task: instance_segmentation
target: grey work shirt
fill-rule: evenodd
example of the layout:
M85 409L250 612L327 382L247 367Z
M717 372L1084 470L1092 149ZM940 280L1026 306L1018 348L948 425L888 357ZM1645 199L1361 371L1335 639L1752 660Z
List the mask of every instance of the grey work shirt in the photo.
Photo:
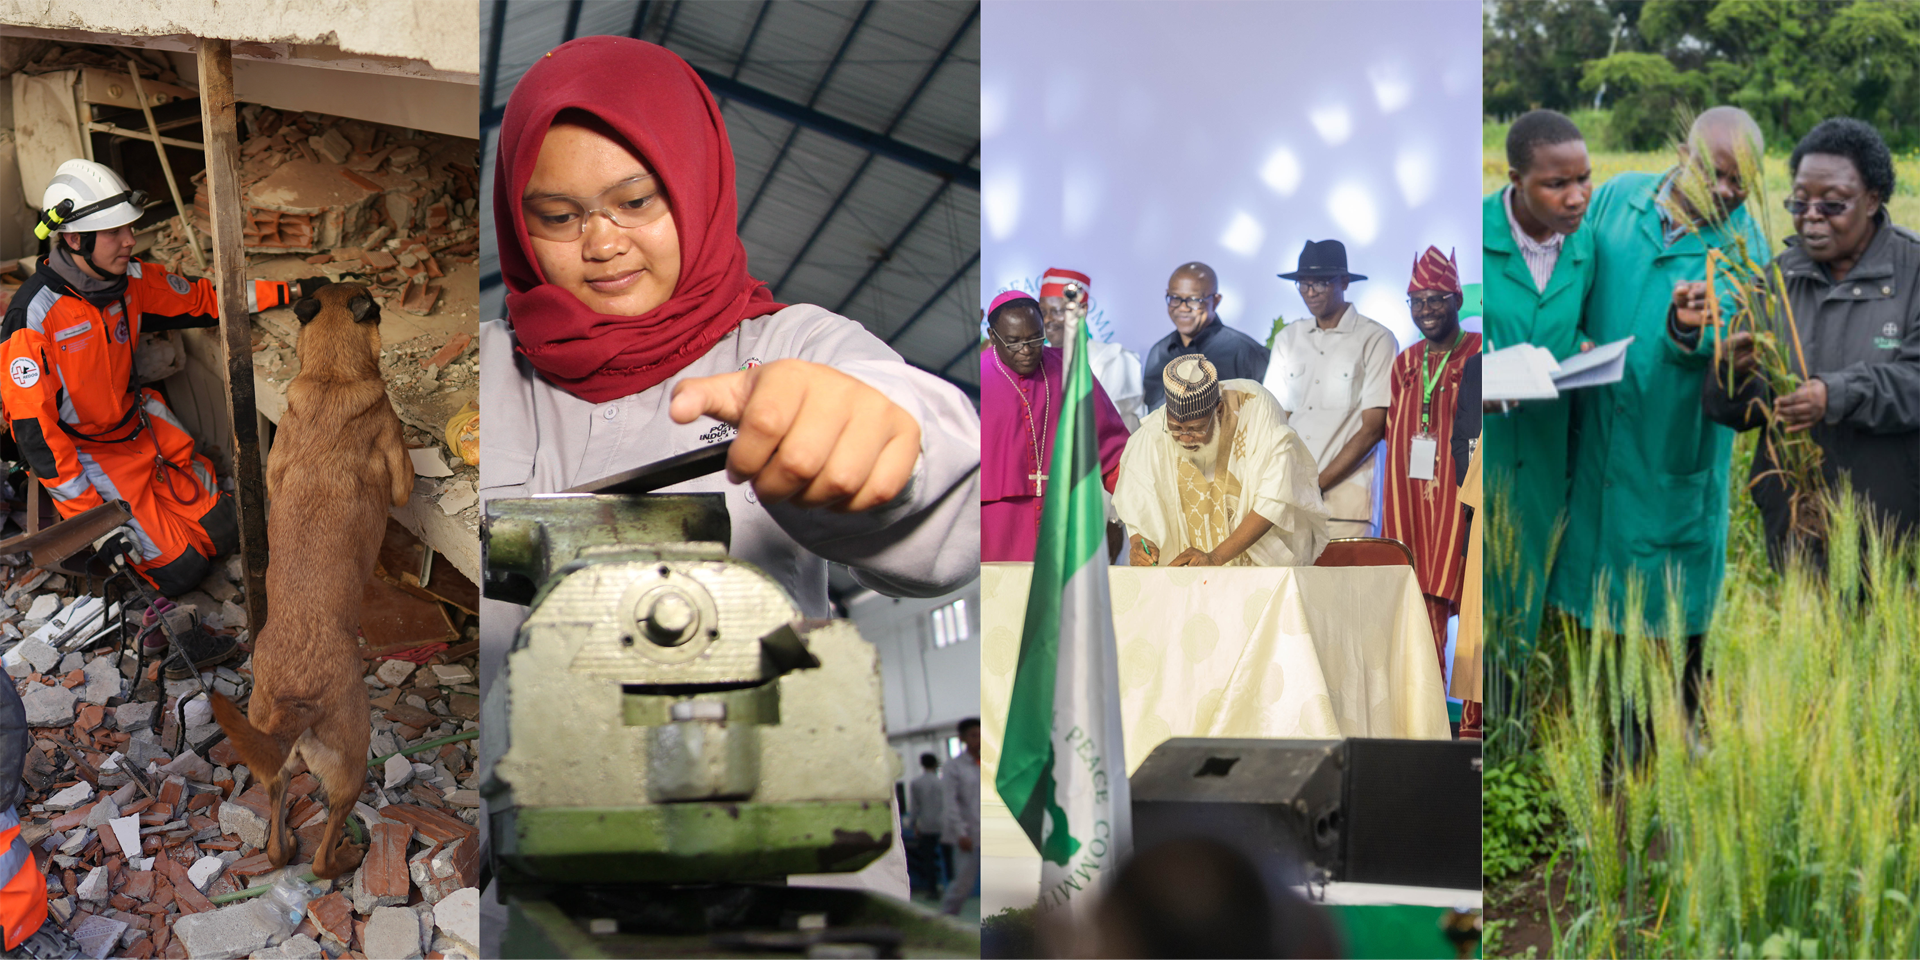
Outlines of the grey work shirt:
M735 428L705 416L686 426L672 422L668 410L674 385L683 379L724 374L789 357L829 365L879 390L914 417L921 427L921 456L908 489L892 503L858 515L759 503L748 484L732 484L720 473L669 488L669 492L725 492L732 528L731 554L755 564L784 586L807 618L828 617L827 560L848 564L862 584L890 596L937 596L978 576L978 413L957 387L909 365L861 325L816 306L794 304L774 314L747 320L697 360L659 385L606 403L590 403L544 381L514 349L512 330L504 319L480 324L481 418L485 437L479 490L482 501L552 493L730 438ZM481 675L483 688L489 686L527 610L497 601L483 601Z

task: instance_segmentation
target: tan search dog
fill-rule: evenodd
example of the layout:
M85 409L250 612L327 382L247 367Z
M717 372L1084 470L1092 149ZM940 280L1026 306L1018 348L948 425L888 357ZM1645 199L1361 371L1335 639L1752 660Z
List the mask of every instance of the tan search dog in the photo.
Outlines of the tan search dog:
M414 475L379 367L379 308L361 284L332 284L293 305L303 325L296 348L302 369L288 386L287 407L272 445L265 479L269 495L268 532L271 561L266 577L269 616L255 643L250 718L218 693L210 694L216 718L255 777L269 783L272 814L267 851L274 866L287 865L298 847L286 821L288 783L304 766L318 775L327 793L329 818L313 864L315 876L329 880L359 865L366 848L346 841L343 831L366 782L370 711L357 639L363 588L373 571L390 506L407 503Z

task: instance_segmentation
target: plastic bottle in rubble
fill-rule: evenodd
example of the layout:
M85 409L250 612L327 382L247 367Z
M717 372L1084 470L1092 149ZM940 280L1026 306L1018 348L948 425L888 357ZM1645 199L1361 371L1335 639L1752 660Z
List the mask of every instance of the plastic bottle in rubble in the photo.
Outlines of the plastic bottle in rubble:
M273 931L268 946L276 945L291 936L301 923L312 895L312 886L303 880L292 870L287 870L256 903L256 907L269 929Z

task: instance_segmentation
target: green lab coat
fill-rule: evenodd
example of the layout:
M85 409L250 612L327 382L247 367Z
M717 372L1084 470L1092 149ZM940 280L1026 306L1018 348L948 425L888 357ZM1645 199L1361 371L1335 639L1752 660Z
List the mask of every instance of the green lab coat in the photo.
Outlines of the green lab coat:
M1499 515L1513 530L1513 547L1509 550L1496 533L1484 559L1489 635L1494 643L1519 643L1529 648L1537 635L1547 583L1552 535L1566 508L1570 399L1526 401L1507 413L1489 415L1485 422L1484 458L1489 516ZM1524 343L1546 348L1559 360L1578 353L1582 307L1593 282L1593 232L1586 226L1565 238L1544 292L1538 288L1512 234L1501 188L1483 201L1483 228L1486 344L1489 351Z
M1572 467L1567 527L1549 583L1548 600L1591 627L1597 574L1607 572L1610 621L1619 625L1628 579L1637 577L1646 585L1644 615L1650 632L1663 633L1669 577L1676 577L1688 635L1706 631L1724 574L1728 522L1728 476L1733 432L1704 418L1700 396L1712 355L1712 331L1703 331L1695 349L1683 348L1666 332L1674 285L1704 280L1707 243L1738 253L1735 237L1745 237L1746 254L1764 265L1769 254L1763 237L1743 206L1701 238L1688 232L1670 246L1665 243L1656 198L1663 176L1649 173L1623 173L1596 189L1582 232L1593 233L1596 266L1583 320L1585 333L1598 344L1634 336L1622 382L1573 392ZM1725 315L1730 315L1732 281L1724 276L1716 283Z

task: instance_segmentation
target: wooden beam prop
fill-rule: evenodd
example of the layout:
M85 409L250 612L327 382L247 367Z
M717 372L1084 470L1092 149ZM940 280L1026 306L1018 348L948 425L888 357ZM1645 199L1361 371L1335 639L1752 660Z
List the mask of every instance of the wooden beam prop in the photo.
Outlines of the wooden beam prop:
M165 143L145 95L137 61L130 58L128 64L136 96L139 101L150 132L150 137L160 161L163 173L178 213L183 233L188 240L195 261L203 271L207 265L191 225L191 208L183 203L182 196L165 151Z
M268 615L265 576L268 553L266 503L252 365L251 326L246 295L248 281L242 241L243 203L239 186L239 150L230 40L201 39L196 47L205 150L214 275L218 291L229 417L235 445L232 461L235 478L240 550L244 565L250 639L257 639Z

